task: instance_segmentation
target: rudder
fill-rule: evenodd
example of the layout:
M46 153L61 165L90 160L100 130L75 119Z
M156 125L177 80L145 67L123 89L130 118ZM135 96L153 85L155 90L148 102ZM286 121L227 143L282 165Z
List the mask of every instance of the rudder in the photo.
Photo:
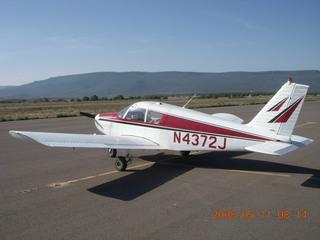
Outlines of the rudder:
M247 125L253 128L257 128L266 129L276 133L276 134L290 139L293 129L295 125L303 103L309 87L310 86L293 83L290 77L287 82L281 88L253 119Z

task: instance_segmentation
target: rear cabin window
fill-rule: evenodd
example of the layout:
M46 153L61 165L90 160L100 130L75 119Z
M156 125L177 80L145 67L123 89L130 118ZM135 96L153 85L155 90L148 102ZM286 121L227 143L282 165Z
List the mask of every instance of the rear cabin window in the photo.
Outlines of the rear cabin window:
M160 124L160 122L163 116L163 114L150 110L149 110L147 114L146 122L150 123L159 124Z

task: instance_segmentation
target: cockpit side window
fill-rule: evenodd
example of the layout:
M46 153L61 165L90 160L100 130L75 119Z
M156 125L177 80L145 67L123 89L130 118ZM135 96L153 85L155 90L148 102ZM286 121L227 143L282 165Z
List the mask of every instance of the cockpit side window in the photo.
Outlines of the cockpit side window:
M132 105L125 108L118 113L118 116L123 119L126 119L131 120L144 122L156 124L160 124L163 114L152 110L148 110L148 111L144 108L137 107L133 105Z
M133 120L138 121L143 121L141 122L145 121L145 119L146 109L142 108L139 108L132 106L127 113L125 117L125 119Z
M149 110L147 114L146 122L150 123L159 124L160 124L160 122L163 116L163 114L161 113L150 110Z

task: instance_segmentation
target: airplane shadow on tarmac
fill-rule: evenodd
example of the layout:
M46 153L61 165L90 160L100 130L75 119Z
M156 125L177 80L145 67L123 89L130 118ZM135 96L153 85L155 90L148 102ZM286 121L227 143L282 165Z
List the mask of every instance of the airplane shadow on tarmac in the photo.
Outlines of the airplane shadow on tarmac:
M125 201L130 201L143 195L153 190L175 178L195 168L204 168L230 170L278 173L289 173L312 174L314 175L300 185L305 187L320 188L320 170L316 169L300 167L296 166L279 163L241 158L235 158L249 153L247 152L209 152L185 157L174 155L166 155L162 153L154 155L139 156L140 158L146 161L155 162L151 167L141 170L126 170L133 173L106 183L87 189L91 192L100 195Z

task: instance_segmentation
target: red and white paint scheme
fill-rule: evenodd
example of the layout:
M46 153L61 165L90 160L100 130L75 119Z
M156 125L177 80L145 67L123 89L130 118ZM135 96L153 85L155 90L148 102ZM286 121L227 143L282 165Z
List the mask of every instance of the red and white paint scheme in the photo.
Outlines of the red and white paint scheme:
M125 149L125 154L117 158L115 166L119 170L125 170L128 163L132 160L129 150L134 149L165 149L179 151L185 156L191 151L250 151L274 155L282 155L311 143L312 139L291 135L309 86L293 83L290 78L275 95L249 123L243 125L243 120L236 116L231 114L220 113L211 115L188 109L159 102L138 102L124 109L118 113L111 113L94 115L83 113L83 115L94 118L96 128L105 135L72 134L16 131L10 131L11 136L24 140L32 140L51 147L65 147L104 148L109 149L109 156L115 157L118 149Z

